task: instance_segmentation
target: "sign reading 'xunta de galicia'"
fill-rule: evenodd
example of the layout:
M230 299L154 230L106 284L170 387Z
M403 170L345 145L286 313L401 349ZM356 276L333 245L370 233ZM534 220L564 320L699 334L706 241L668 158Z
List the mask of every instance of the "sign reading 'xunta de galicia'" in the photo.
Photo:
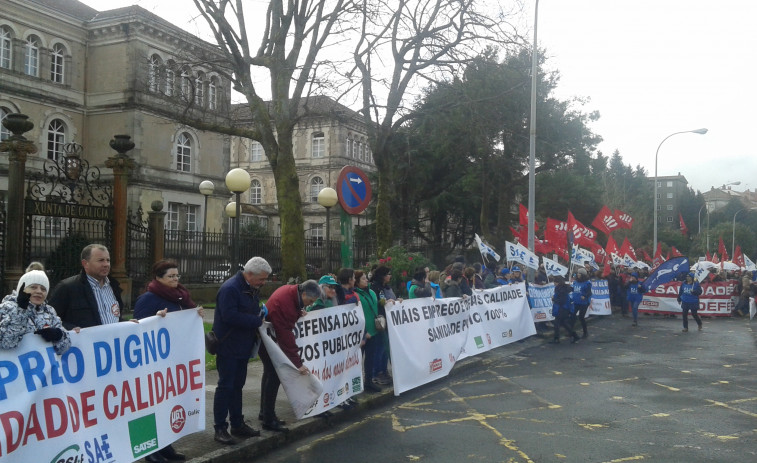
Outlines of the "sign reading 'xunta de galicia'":
M113 220L113 207L106 207L87 205L71 204L50 202L27 199L25 203L25 213L32 215L64 217L83 219L108 220Z

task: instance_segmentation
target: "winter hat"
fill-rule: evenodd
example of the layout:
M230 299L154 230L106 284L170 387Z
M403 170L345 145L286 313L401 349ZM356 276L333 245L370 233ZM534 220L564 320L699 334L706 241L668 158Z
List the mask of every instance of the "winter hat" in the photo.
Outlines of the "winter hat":
M337 286L337 283L333 276L329 275L324 275L318 281L319 285L324 285Z
M588 274L586 269L582 267L579 267L577 270L577 274L587 276Z
M502 268L501 272L499 272L503 275L506 275L510 273L510 271L507 267L503 267L505 268Z
M692 272L691 272L687 274L688 277L695 278L695 274Z
M34 284L38 284L42 286L47 290L49 290L49 281L47 276L44 271L38 270L33 270L24 274L20 279L17 286L17 293L20 293L22 285L29 286Z
M520 267L516 265L517 266L513 266L511 270L513 272L519 272L521 271Z

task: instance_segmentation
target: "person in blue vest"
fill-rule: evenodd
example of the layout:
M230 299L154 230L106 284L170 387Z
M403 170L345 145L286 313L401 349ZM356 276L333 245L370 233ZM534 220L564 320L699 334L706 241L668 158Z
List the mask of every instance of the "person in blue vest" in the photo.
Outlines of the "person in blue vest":
M683 313L683 332L688 332L688 313L691 312L692 317L696 322L700 331L704 328L702 322L697 312L699 308L699 297L702 293L702 289L698 281L694 280L694 273L689 273L686 277L686 281L682 283L679 289L679 294L677 299L681 306Z
M572 343L578 342L579 337L573 328L573 323L572 319L575 309L571 296L572 288L565 282L565 278L559 275L554 278L555 284L554 294L552 299L553 303L552 314L555 318L553 322L554 330L554 339L550 342L555 344L559 343L560 327L564 327L565 329L572 338Z
M509 279L509 275L510 271L508 267L503 267L500 272L500 276L496 279L496 283L501 286L508 285L510 284Z
M510 276L509 283L512 284L516 284L524 281L522 277L522 272L520 267L516 265L517 266L513 266L510 272Z
M571 294L572 301L575 307L575 315L581 323L584 338L588 337L588 332L585 318L591 301L591 284L588 278L588 273L585 268L582 267L577 269L576 278L573 282L573 291Z
M626 289L626 298L631 308L633 320L632 326L636 327L638 324L638 308L643 298L643 295L647 289L639 280L639 275L636 271L630 274Z

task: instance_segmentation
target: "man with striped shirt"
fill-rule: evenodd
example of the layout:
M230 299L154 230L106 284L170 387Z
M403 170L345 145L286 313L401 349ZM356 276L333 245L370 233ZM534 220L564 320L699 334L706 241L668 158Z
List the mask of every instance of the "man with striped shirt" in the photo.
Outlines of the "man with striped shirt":
M49 303L56 311L66 329L81 328L116 323L122 320L122 314L124 306L121 296L122 290L116 280L108 277L110 270L110 256L107 247L99 244L90 244L83 249L81 255L82 270L80 274L72 276L63 280L55 287L49 299Z

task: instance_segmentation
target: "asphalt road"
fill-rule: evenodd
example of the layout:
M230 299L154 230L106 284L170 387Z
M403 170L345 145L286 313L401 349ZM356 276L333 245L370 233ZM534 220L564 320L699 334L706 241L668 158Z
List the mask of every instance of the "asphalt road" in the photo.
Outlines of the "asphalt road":
M327 431L292 444L264 457L266 462L448 462L740 462L757 461L757 385L755 381L755 339L748 319L705 319L704 331L681 332L681 319L642 316L638 328L632 328L629 320L616 315L593 322L589 327L590 337L572 346L565 338L560 345L538 344L513 356L490 351L481 367L404 394L387 405Z

